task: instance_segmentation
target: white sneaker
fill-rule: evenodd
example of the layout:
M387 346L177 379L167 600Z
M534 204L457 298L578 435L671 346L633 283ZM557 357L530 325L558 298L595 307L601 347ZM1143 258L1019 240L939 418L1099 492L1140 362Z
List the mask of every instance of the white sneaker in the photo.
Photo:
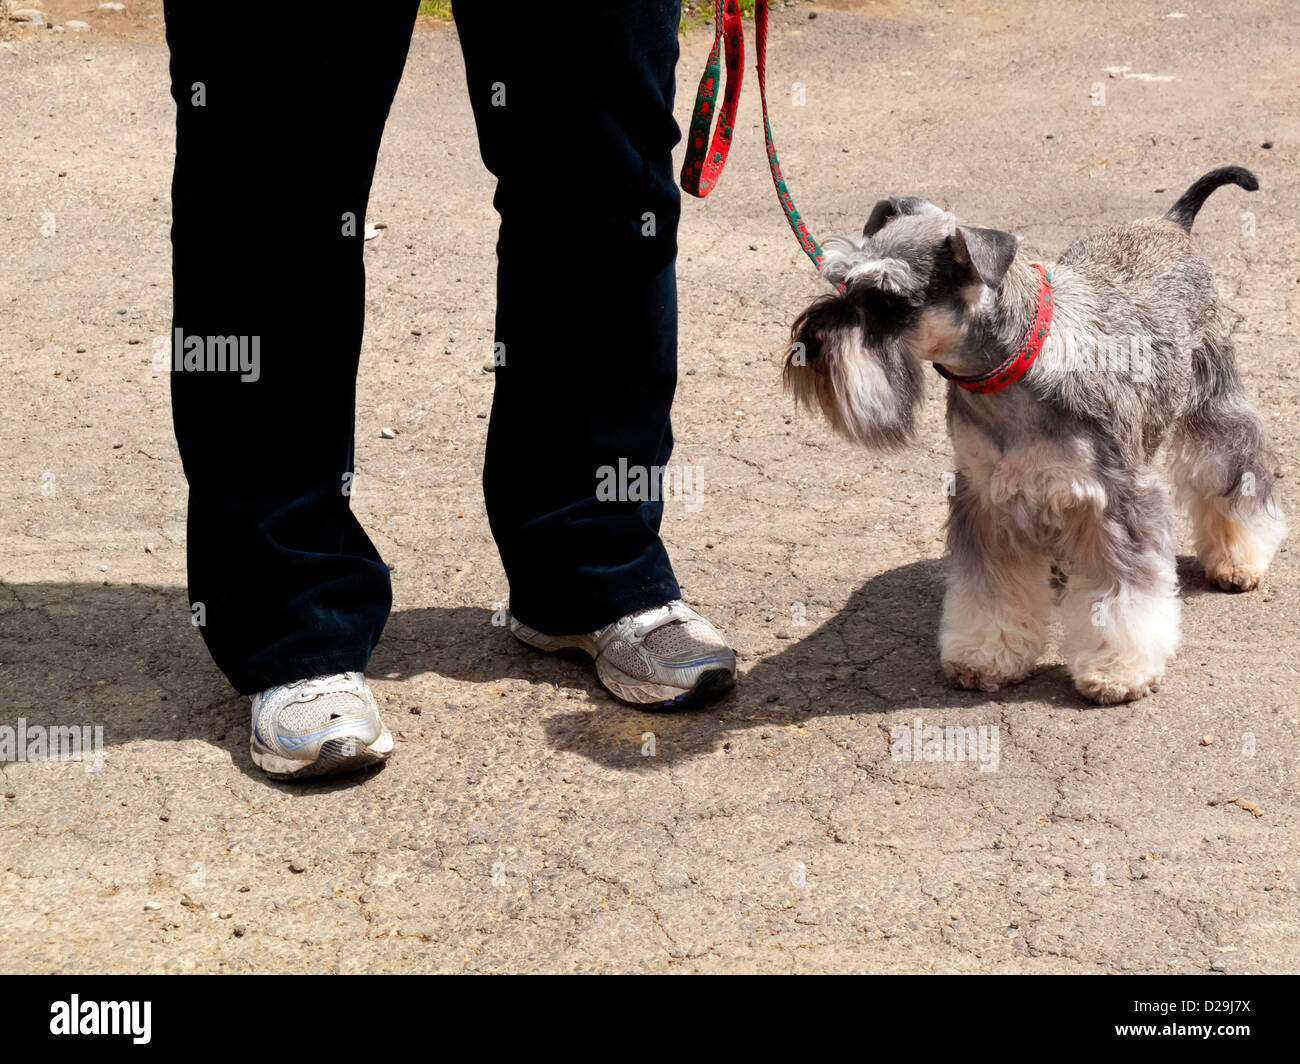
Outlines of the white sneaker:
M621 701L641 705L658 703L665 708L686 708L721 696L735 684L736 656L722 635L706 619L677 599L664 605L627 615L593 633L564 636L545 635L511 618L511 632L525 644L547 652L576 650L593 659L601 682Z
M250 752L253 762L274 777L298 779L353 772L387 758L393 749L393 738L380 716L372 693L360 672L349 672L305 679L267 689L253 696Z

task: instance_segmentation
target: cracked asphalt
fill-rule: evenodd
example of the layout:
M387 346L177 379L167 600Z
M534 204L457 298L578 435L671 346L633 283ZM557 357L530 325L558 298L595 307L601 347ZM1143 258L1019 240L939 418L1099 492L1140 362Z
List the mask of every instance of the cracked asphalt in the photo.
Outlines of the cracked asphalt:
M80 34L11 26L0 46L0 464L0 724L103 726L103 768L49 761L0 764L0 969L11 972L514 971L1284 972L1297 969L1297 596L1295 551L1283 551L1259 592L1233 597L1208 588L1193 558L1183 557L1184 646L1159 693L1134 705L1093 708L1074 695L1054 645L1029 681L994 696L948 688L934 646L942 578L943 477L951 465L939 388L930 388L918 447L886 458L838 442L780 393L779 362L791 319L820 288L782 219L769 181L751 64L730 163L712 198L685 203L680 255L681 353L676 459L702 471L703 506L669 505L664 532L688 599L730 633L741 657L742 681L730 700L700 712L659 717L616 705L583 666L530 653L493 620L506 596L478 482L489 401L495 229L490 178L479 162L453 29L421 24L384 140L369 218L388 227L367 244L368 318L359 385L356 510L394 570L395 612L368 674L399 745L389 766L361 779L294 787L264 780L247 756L248 710L204 655L185 597L185 484L172 440L166 377L151 368L154 338L168 333L171 109L157 3L137 3L119 34L96 12ZM775 137L794 198L814 233L856 232L878 197L919 193L978 223L1013 230L1049 261L1085 229L1161 212L1203 171L1234 162L1258 172L1261 192L1218 192L1196 220L1196 236L1237 318L1235 337L1248 388L1276 432L1285 497L1297 459L1299 27L1287 0L1198 5L1098 4L1003 3L839 3L779 10L769 55ZM968 762L895 760L890 731L916 722L997 728L996 771ZM684 35L677 111L684 126L711 35ZM274 248L283 204L267 201L262 217L231 220L249 243ZM230 426L231 475L258 458L256 426ZM547 269L584 269L557 235Z

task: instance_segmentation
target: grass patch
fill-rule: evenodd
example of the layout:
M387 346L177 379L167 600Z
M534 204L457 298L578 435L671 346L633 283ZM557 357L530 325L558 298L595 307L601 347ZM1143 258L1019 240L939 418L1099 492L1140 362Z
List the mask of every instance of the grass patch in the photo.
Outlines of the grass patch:
M452 20L452 12L450 0L421 0L417 14L421 16L428 16L448 21Z
M715 19L715 4L707 0L697 3L693 3L688 1L683 4L682 14L679 26L679 32L685 32L692 28L707 24L712 24ZM739 0L740 8L742 16L752 16L755 8L755 0Z

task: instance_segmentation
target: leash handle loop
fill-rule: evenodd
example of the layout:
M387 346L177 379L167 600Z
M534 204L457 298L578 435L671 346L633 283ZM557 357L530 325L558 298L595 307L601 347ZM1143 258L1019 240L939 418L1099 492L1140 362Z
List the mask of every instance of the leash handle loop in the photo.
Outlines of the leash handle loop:
M688 135L687 149L680 180L684 191L701 198L705 197L713 190L725 164L734 131L735 117L744 72L744 38L738 0L718 0L715 4L715 37L705 70L700 81ZM718 120L706 154L705 143L708 138L717 99L720 76L720 57L724 44L727 69L725 93Z
M743 24L740 17L738 0L718 0L715 4L715 38L698 90L689 131L686 154L681 175L681 186L687 193L704 198L715 188L725 163L734 131L736 111L743 76L744 56ZM766 95L766 57L768 14L768 0L755 0L756 62L769 168L782 210L802 249L820 271L823 260L822 249L803 221L794 204L781 170L773 138ZM705 149L717 96L721 54L725 46L727 75L724 99L707 153Z

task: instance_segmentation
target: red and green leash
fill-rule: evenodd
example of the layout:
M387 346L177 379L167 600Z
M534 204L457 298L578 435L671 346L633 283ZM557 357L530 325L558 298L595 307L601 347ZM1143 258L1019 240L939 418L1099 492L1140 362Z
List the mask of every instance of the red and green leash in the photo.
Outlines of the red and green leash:
M687 193L703 198L713 190L725 164L731 143L744 69L744 35L738 0L719 0L715 5L715 38L699 87L689 130L686 154L681 176L681 186ZM754 16L757 45L757 68L769 167L782 209L801 247L819 271L823 261L822 249L807 228L794 204L781 171L772 134L767 105L765 77L768 13L768 0L756 0ZM721 108L716 107L724 49L727 70L725 90ZM718 113L718 124L709 137L715 109Z
M683 190L703 199L716 187L731 145L744 68L744 35L738 0L720 0L715 5L715 38L696 97L681 180ZM1003 363L982 374L966 378L951 373L938 363L933 364L938 373L964 390L986 394L995 392L1020 379L1038 357L1051 326L1054 309L1050 274L1038 263L1032 264L1041 276L1034 318L1022 343ZM781 171L770 126L766 94L765 71L768 15L768 0L756 0L754 13L757 44L757 68L769 167L783 212L803 251L820 271L823 261L823 250L807 228L795 206ZM727 70L725 90L716 128L709 137L716 105L724 50Z

